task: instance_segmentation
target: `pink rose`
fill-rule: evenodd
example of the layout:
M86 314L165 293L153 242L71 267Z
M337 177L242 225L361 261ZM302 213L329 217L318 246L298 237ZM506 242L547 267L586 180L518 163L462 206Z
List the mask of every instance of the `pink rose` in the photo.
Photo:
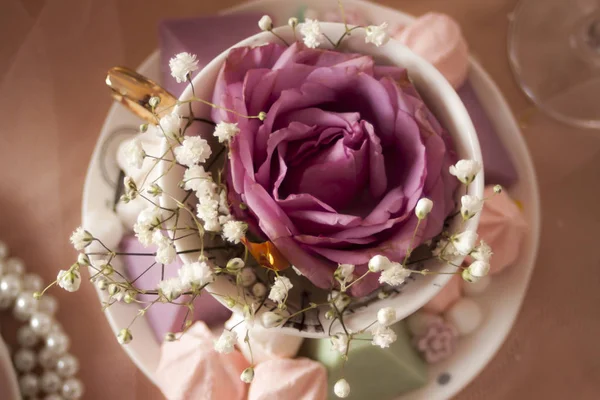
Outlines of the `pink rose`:
M238 122L241 131L231 143L231 155L227 170L227 182L234 215L249 222L253 234L272 241L285 257L319 288L330 288L338 262L357 265L356 274L363 274L370 258L379 253L399 262L404 258L417 221L413 209L420 198L427 197L434 201L434 208L417 235L416 245L441 233L445 218L453 211L456 180L448 174L448 167L456 161L449 137L423 102L401 68L375 65L370 56L307 48L298 42L289 47L273 44L252 48L232 49L216 81L213 102L244 115L255 115L264 110L268 115L264 121L244 118L223 110L212 110L215 122ZM367 294L379 286L376 274L371 274L352 288L355 297Z

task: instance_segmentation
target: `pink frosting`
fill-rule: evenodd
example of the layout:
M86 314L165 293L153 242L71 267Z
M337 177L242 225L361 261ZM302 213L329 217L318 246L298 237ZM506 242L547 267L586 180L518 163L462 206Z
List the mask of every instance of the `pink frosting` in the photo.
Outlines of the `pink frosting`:
M435 66L446 78L455 89L463 85L467 77L469 65L469 53L468 46L458 23L447 15L436 13L427 13L395 35L395 38Z
M501 194L494 195L493 190L493 186L487 186L484 193L484 197L488 198L482 212L478 231L480 238L490 245L494 254L491 259L491 265L490 274L496 274L500 272L508 266L514 263L518 256L523 242L528 229L528 225L517 205L509 196L505 189Z
M216 352L213 347L214 338L207 326L201 322L196 322L179 341L163 343L161 358L156 373L156 380L159 387L168 400L189 400L193 399L212 400L241 400L246 398L247 385L240 380L240 373L250 365L238 350L228 354L221 354Z
M248 400L278 400L283 399L306 400L323 400L327 399L327 373L323 365L315 361L304 358L296 359L275 359L264 362L255 367L255 375L249 390Z
M454 275L451 279L441 291L425 305L422 309L431 313L440 314L442 313L461 297L461 277L458 275Z

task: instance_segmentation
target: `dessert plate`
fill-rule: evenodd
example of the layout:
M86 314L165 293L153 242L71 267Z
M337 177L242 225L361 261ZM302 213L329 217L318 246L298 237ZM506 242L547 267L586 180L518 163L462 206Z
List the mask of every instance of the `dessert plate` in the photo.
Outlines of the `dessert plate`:
M484 294L476 298L485 313L485 319L481 327L474 333L461 339L454 356L429 368L429 383L421 389L399 396L399 400L425 399L430 400L450 398L472 381L498 351L512 327L520 308L533 270L538 247L540 224L540 209L538 189L532 161L516 121L498 88L479 64L471 58L469 79L503 144L511 149L510 155L519 175L519 182L510 188L510 195L522 204L524 216L530 227L522 252L514 266L495 276L490 286ZM94 211L112 208L119 171L116 161L116 151L121 140L135 133L141 121L123 107L115 103L110 109L91 160L85 181L82 211L84 220ZM141 317L132 327L134 340L124 348L136 365L153 381L160 354L160 346L146 321ZM335 1L327 2L320 0L257 0L226 11L226 13L246 12L267 13L276 21L285 21L306 7L321 12L335 10ZM366 19L375 23L386 21L392 25L405 25L414 20L411 16L396 10L359 0L344 0L345 6L359 11ZM107 318L116 336L120 329L128 325L138 312L137 305L120 304L105 311ZM159 81L159 54L156 50L141 66L138 71L149 78ZM107 293L98 291L101 301L106 301Z

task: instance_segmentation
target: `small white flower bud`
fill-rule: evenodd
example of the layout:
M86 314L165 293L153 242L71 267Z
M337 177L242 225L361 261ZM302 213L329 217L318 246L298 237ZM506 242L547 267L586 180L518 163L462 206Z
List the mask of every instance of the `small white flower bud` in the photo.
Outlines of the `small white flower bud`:
M77 264L81 265L82 266L88 266L90 265L90 261L89 257L85 254L84 253L80 253L78 256Z
M493 188L494 193L498 194L502 192L503 189L501 185L495 185Z
M368 262L368 267L371 272L379 272L388 268L392 265L392 263L387 257L380 255L376 255L370 259L369 264Z
M145 133L148 129L148 123L144 123L139 126L139 130L141 133Z
M451 240L452 244L458 253L465 256L467 255L474 249L478 236L476 232L467 230L461 233L452 236Z
M165 336L165 341L168 342L172 342L176 340L176 335L174 333L170 332L167 332Z
M271 17L267 15L263 15L259 21L258 24L259 28L263 31L268 31L272 30L273 26L273 23Z
M335 383L334 388L334 392L337 397L342 398L346 398L349 396L350 392L350 386L348 382L344 379L340 379Z
M123 329L118 333L117 338L119 343L123 345L126 344L130 343L132 341L133 337L130 330L128 329Z
M247 367L242 373L240 377L241 381L245 383L251 383L254 377L254 369L251 367Z
M280 313L282 312L277 312L267 311L269 312L264 312L261 316L261 320L263 327L268 328L272 328L281 325L281 324L285 319L285 317Z
M483 207L483 200L477 196L471 195L463 195L461 198L461 208L460 212L464 220L467 220L471 218L481 211Z
M386 307L381 309L380 309L377 314L377 319L379 323L380 324L384 326L388 326L392 324L396 321L396 310L390 307Z
M299 21L298 20L296 17L292 17L288 19L288 25L293 28L295 28L298 24Z
M242 269L245 265L244 261L240 258L233 258L228 261L226 267L227 271L234 272L236 272Z
M127 304L131 304L135 299L135 293L130 291L128 291L124 296L123 301Z
M351 280L351 278L355 268L355 266L351 264L339 264L334 274L335 277L342 280Z
M267 115L267 113L263 111L261 111L260 113L259 111L258 118L260 121L264 121L266 119ZM241 208L241 205L240 206Z
M484 261L476 260L471 264L468 268L470 275L474 277L479 278L486 276L489 272L490 268L490 264L489 263Z
M156 96L152 96L148 101L148 103L152 108L156 108L160 103L160 98Z
M427 217L427 216L431 211L433 207L433 203L430 199L426 198L421 198L417 203L417 204L415 208L415 213L417 217L421 220L422 220Z
M469 184L473 181L475 177L481 170L482 166L478 161L472 160L466 160L462 159L464 160L459 160L456 164L449 167L449 173L454 176L456 176L458 180L464 184Z
M461 275L463 280L470 283L474 283L478 281L479 279L479 278L472 275L471 274L468 268L463 270Z

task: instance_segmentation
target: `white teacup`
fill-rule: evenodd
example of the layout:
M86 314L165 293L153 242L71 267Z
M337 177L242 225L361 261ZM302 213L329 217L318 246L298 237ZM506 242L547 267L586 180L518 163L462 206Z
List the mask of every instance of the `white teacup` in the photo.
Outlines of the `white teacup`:
M482 162L480 147L474 127L464 106L456 92L441 74L430 64L393 39L382 47L366 44L362 30L357 30L343 40L339 50L371 55L381 65L397 65L407 69L409 76L425 102L452 137L459 159L471 159ZM376 320L376 312L383 307L395 308L398 319L403 319L427 303L448 282L452 275L444 274L421 275L413 274L416 278L403 287L399 294L380 300L376 298L343 318L347 329L358 331ZM342 329L338 323L330 327L331 322L325 319L325 311L311 310L302 324L290 321L280 329L290 334L308 337L325 337ZM208 100L212 99L214 86L218 73L228 54L229 49L218 56L193 78L196 97ZM181 200L186 194L178 185L183 175L183 168L175 167L167 171L168 163L162 163L164 176L159 184L166 192ZM221 276L208 288L223 305L227 296L238 297L238 288L229 278ZM238 43L233 47L253 46L280 41L272 33L262 32ZM329 38L339 38L345 31L344 25L339 23L321 23L321 29ZM199 248L199 238L189 237L175 242L177 251ZM468 188L469 194L483 197L484 180L481 172ZM194 101L193 110L196 117L210 118L210 107ZM289 42L294 42L294 35L290 27L279 27L273 31ZM194 130L207 139L212 136L212 126L197 124ZM476 216L462 224L461 230L476 230L480 218ZM162 207L176 208L175 200L164 196L161 200ZM181 254L184 263L196 261L197 254ZM179 99L186 100L193 96L189 85ZM188 114L188 105L182 105L176 111L183 116ZM432 271L439 270L443 265L426 265ZM269 307L262 307L257 313L258 317ZM458 231L458 226L450 226L451 231ZM180 218L179 225L190 222ZM463 259L457 258L453 262L460 263ZM234 308L234 312L241 312L241 308ZM165 140L163 152L168 149ZM457 192L457 201L462 194Z

